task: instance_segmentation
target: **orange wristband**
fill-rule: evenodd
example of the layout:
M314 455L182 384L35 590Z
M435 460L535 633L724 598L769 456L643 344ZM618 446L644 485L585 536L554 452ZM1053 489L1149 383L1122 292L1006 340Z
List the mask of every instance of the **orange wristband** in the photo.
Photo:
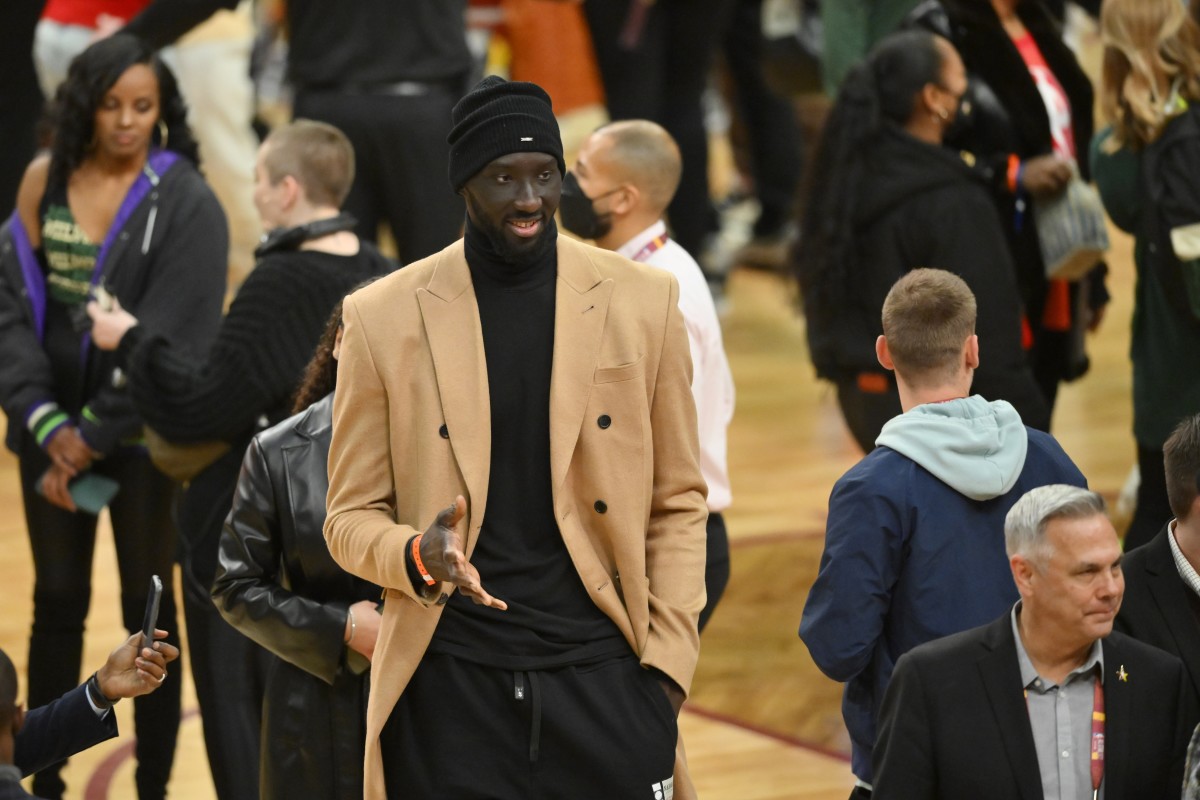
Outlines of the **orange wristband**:
M428 573L421 558L419 549L423 534L420 534L413 539L411 550L412 559L421 577L427 585L432 586L438 582Z
M1019 182L1021 167L1021 163L1020 159L1017 155L1013 154L1009 156L1006 175L1006 181L1009 192L1015 195L1020 187Z

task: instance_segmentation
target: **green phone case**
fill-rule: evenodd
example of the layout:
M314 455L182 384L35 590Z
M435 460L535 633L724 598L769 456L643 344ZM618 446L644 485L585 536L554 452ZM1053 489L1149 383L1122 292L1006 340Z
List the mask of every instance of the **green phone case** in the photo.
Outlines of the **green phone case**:
M117 493L120 487L116 480L90 472L69 481L69 492L78 510L96 515L107 505ZM42 479L38 479L35 490L42 495Z

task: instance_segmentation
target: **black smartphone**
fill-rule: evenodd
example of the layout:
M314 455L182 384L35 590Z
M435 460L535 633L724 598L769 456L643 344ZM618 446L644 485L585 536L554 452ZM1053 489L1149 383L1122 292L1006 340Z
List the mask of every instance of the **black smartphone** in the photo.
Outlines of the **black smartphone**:
M160 577L152 574L150 581L150 588L147 600L142 630L144 637L142 647L152 647L159 609L163 586Z

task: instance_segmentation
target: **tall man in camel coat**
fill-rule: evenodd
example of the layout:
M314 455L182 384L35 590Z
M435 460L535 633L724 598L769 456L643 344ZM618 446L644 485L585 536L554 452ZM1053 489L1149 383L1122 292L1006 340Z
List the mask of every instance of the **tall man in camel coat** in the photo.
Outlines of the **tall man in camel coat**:
M469 208L465 239L348 297L334 417L326 536L333 558L349 571L386 587L382 627L374 655L367 738L367 798L481 797L692 798L675 722L698 658L697 616L704 604L706 489L700 474L688 345L674 277L557 235L554 220L564 170L558 129L546 95L537 85L487 78L454 108L449 179Z

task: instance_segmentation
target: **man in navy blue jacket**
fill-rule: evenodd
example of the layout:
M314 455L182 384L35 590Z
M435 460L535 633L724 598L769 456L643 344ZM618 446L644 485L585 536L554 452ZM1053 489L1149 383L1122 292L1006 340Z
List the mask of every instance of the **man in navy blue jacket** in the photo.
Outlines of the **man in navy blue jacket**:
M156 690L166 676L168 663L178 658L179 649L161 640L167 633L157 629L153 648L141 647L143 633L133 634L110 654L105 664L86 682L46 705L26 712L16 703L17 677L11 659L0 649L0 798L28 796L20 794L5 794L10 788L8 784L118 735L116 716L110 709L118 700L148 694Z
M1009 610L1018 598L1005 550L1004 519L1008 511L1027 490L1050 483L1087 487L1085 478L1051 436L1026 427L1011 404L969 395L973 373L979 363L975 298L960 277L941 270L917 269L898 280L883 306L883 331L876 344L880 364L895 372L904 413L885 424L874 450L838 481L830 497L825 546L819 572L806 603L799 632L820 670L844 684L843 716L850 734L856 798L871 797L871 761L880 706L894 666L901 655L919 644L990 622Z

